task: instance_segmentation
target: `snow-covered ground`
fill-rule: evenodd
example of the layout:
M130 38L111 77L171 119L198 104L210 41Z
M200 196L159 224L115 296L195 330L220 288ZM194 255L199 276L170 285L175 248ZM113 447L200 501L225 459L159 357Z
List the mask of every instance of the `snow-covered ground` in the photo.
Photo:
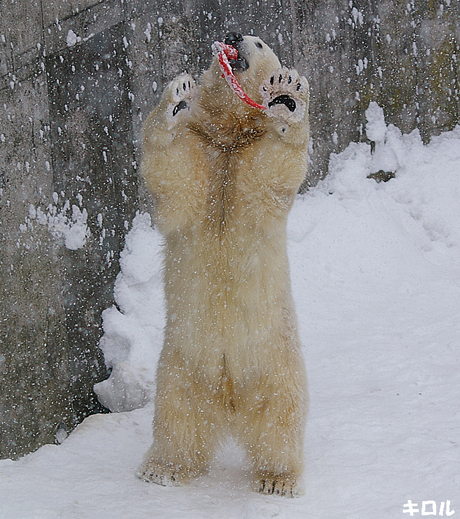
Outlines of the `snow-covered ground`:
M120 263L121 270L115 290L118 307L104 312L104 336L101 344L108 364L114 369L109 380L96 387L101 400L116 413L89 417L60 445L48 445L18 461L0 460L0 519L195 519L263 519L273 517L289 519L392 519L423 516L460 516L460 126L423 146L417 131L403 136L396 127L385 125L381 110L373 103L368 111L368 134L377 142L373 156L368 144L351 144L342 154L332 157L328 179L297 200L289 220L289 250L293 283L310 387L311 407L306 435L305 496L298 499L261 496L249 490L248 467L242 454L231 442L223 448L209 474L182 488L166 488L141 482L133 475L151 441L152 407L150 403L155 366L161 343L163 320L160 238L151 227L149 216L142 213L135 218ZM377 183L366 176L380 170L397 172L395 178L386 183ZM407 504L410 499L414 505L411 514Z

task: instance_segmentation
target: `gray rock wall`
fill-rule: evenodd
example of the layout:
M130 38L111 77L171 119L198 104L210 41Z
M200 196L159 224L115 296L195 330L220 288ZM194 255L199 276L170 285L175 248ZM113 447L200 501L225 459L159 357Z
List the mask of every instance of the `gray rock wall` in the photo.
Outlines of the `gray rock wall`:
M8 0L0 4L0 339L0 457L16 457L63 436L89 413L102 411L92 391L93 384L108 375L97 345L101 332L101 311L113 303L112 292L125 235L136 210L150 208L150 199L136 172L140 160L139 139L142 122L155 104L166 82L185 69L196 75L210 63L210 44L230 30L257 34L270 44L286 66L294 66L307 75L311 86L312 154L306 187L325 175L329 153L343 149L349 142L364 139L364 111L373 99L384 108L387 120L407 132L419 127L424 140L459 123L459 3L453 0L368 1L360 0L260 0L249 5L244 0L187 0L183 2L150 0Z

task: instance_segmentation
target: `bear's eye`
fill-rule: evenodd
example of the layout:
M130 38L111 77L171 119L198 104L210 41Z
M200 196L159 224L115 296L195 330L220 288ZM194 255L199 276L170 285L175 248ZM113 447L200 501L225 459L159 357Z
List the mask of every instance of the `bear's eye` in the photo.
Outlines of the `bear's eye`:
M255 44L257 48L258 47L260 49L264 48L263 47L262 43L259 41L258 40Z

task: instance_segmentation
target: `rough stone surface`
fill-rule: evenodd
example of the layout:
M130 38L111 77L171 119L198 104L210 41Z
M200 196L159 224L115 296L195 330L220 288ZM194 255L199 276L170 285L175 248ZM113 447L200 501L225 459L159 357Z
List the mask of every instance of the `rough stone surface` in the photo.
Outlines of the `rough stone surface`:
M242 0L187 0L183 2L150 0L8 0L0 4L0 269L0 457L17 457L55 439L56 431L70 430L87 414L101 410L91 389L94 383L108 376L97 345L101 331L101 311L112 303L113 283L118 270L117 259L135 210L150 208L150 199L135 170L140 161L139 141L142 124L168 80L185 69L197 76L210 63L210 44L230 30L261 35L287 66L295 66L309 78L312 93L311 106L312 135L311 162L305 188L324 176L330 153L341 151L351 140L366 140L364 112L372 99L384 108L387 121L408 132L418 127L424 140L455 126L459 119L459 77L460 3L449 0L394 1L334 0L262 0L249 4ZM80 224L83 235L75 235L76 224Z
M2 455L14 456L38 446L53 437L55 428L62 422L69 428L72 420L67 407L71 396L68 390L70 379L66 347L67 338L60 284L60 255L47 228L27 223L30 208L45 204L51 198L53 181L50 171L51 154L49 138L49 118L45 74L30 70L31 76L10 88L0 91L0 98L3 108L0 112L0 128L2 156L2 166L0 174L0 268L2 273L0 279L0 450Z

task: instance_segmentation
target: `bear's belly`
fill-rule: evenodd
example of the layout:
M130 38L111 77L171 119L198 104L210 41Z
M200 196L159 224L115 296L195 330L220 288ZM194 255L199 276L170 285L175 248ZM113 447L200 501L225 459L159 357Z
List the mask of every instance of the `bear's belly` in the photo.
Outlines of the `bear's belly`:
M290 307L289 274L284 236L270 236L242 233L227 237L217 236L211 240L195 230L189 234L182 234L168 237L165 271L165 287L168 319L166 332L172 347L179 348L185 359L199 370L217 371L225 356L235 376L243 376L243 371L252 365L259 365L270 349L270 345L279 335L281 329L285 327L286 309Z

